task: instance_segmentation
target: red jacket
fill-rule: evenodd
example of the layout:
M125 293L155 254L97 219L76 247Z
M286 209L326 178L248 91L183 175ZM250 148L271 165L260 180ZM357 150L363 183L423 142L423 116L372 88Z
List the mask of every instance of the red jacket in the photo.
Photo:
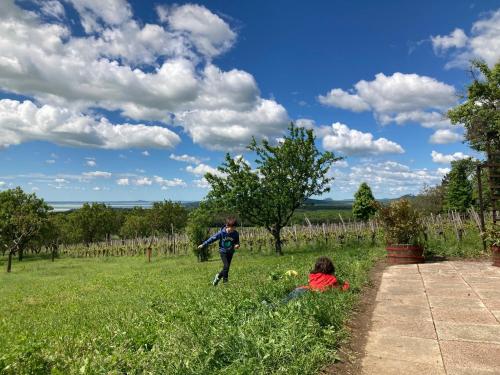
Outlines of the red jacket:
M349 290L349 284L346 280L343 285L339 285L337 279L334 275L329 274L317 273L310 273L309 276L309 284L303 288L307 288L316 291L324 291L330 288L342 288L342 290Z

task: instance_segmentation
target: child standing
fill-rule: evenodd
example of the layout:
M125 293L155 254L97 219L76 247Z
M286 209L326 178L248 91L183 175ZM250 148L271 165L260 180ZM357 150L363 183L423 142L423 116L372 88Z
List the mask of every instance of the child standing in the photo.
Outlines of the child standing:
M200 249L218 240L219 242L219 251L223 265L222 270L216 274L212 283L215 287L222 279L224 283L228 282L229 269L235 250L240 247L239 234L236 230L237 222L234 217L228 217L225 221L225 226L221 228L221 230L212 236L200 245L197 247Z

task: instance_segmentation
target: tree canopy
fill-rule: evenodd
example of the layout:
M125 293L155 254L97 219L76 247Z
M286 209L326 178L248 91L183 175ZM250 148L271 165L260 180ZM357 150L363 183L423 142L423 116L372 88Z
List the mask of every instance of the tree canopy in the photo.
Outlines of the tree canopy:
M486 145L489 139L492 143L496 150L500 149L500 63L498 63L491 69L483 61L473 61L471 69L473 79L472 83L468 86L466 99L463 103L448 111L448 116L453 124L464 124L466 130L465 137L472 148L478 151L486 151Z
M326 176L334 161L339 160L330 152L320 153L315 144L315 137L312 130L297 127L292 123L288 130L288 134L279 142L275 145L264 139L260 144L254 139L247 148L257 155L255 171L243 158L233 158L227 153L224 163L218 168L219 174L208 173L205 177L211 186L211 190L207 196L207 204L220 210L237 212L242 219L255 225L265 227L274 237L276 253L282 254L281 229L288 224L295 210L301 206L308 197L322 194L330 190L330 184L333 178Z
M448 175L449 179L446 185L445 204L445 209L454 210L461 212L465 212L473 203L472 195L473 191L473 185L469 178L471 171L471 159L464 159L456 161L451 162L452 168Z
M355 198L352 209L353 215L357 220L367 221L370 217L374 215L376 211L376 202L371 190L370 186L364 181L359 187L358 191L355 193L354 198Z

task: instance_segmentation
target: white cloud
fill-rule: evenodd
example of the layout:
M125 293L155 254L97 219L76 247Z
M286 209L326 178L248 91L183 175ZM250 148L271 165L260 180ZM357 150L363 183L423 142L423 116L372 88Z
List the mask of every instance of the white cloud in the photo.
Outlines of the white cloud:
M179 136L170 130L159 126L149 126L141 124L113 124L104 118L96 119L92 117L49 105L39 107L31 101L27 100L23 102L3 98L0 102L0 146L16 145L27 141L38 140L50 141L65 146L90 147L109 149L116 149L147 146L159 148L172 148L180 142Z
M330 129L330 133L323 137L323 146L324 150L341 152L347 155L377 155L389 153L404 153L404 149L398 144L383 138L373 139L373 135L370 133L364 133L355 129L351 129L345 125L337 122L333 124Z
M172 30L185 34L195 46L199 52L209 57L218 55L226 51L232 46L236 39L236 34L224 20L203 6L192 4L188 4L180 6L176 5L170 7L158 6L157 11L161 21L168 23Z
M147 177L142 177L144 178L139 178L134 181L134 184L140 186L146 186L152 185L152 180Z
M435 144L445 144L457 142L463 140L463 136L462 135L452 131L448 129L439 129L434 133L433 133L429 139L429 142Z
M448 125L447 121L439 111L444 111L456 102L455 91L454 87L430 77L413 74L406 74L397 72L390 76L380 73L376 75L374 80L370 81L361 80L354 85L353 93L349 93L340 89L333 89L325 96L320 96L319 100L324 104L351 110L358 111L371 109L379 122L386 124L393 122L400 124L408 122L420 122L426 127Z
M111 148L142 147L171 147L180 141L177 135L162 127L130 124L114 125L104 118L97 119L96 113L101 109L114 111L138 121L158 121L168 125L179 125L192 137L194 142L209 148L223 150L244 148L250 140L253 133L270 139L281 134L288 124L288 116L285 109L275 101L262 98L252 74L239 70L223 71L211 63L211 58L224 52L234 44L237 35L223 19L202 6L190 4L180 6L158 7L158 12L164 24L143 23L135 20L130 5L124 0L70 0L80 16L86 35L73 35L71 28L58 23L48 23L45 19L23 9L13 0L3 0L0 5L0 86L4 91L33 97L35 102L64 110L81 120L65 129L66 134L60 136L50 133L42 139L66 145ZM0 146L28 141L29 137L9 134L10 140L0 142ZM108 128L109 137L102 141L103 134L94 135L96 128ZM88 127L91 134L84 134L93 141L80 141L83 126Z
M321 95L317 96L320 103L328 106L332 106L357 112L366 111L370 109L370 105L364 101L361 97L356 94L350 94L341 89L337 88L333 89L324 96Z
M195 175L203 177L206 173L210 173L217 176L222 176L222 173L218 170L217 169L205 164L202 163L194 167L190 166L186 167L186 171Z
M45 161L47 164L55 164L56 161L53 159L49 159Z
M30 189L33 191L39 191L39 188L35 186Z
M110 178L112 175L112 173L103 171L95 171L91 172L84 172L82 175L86 178Z
M432 161L436 163L440 163L445 164L452 163L450 162L468 158L471 156L465 154L461 152L456 152L452 154L446 155L433 150L431 153Z
M314 129L315 127L315 121L311 119L303 118L299 118L294 121L294 123L297 127L301 127L307 129Z
M95 188L94 186L92 190L96 191L100 191L101 189L101 188L96 186Z
M64 8L61 3L57 0L39 0L35 1L36 5L40 7L39 10L43 15L55 18L60 20L61 19L65 16L65 12Z
M462 29L457 28L448 35L443 36L439 35L435 36L431 36L432 45L436 53L442 50L446 50L452 48L461 48L465 46L468 39L466 35Z
M155 182L163 187L183 187L187 186L185 182L181 179L177 178L171 179L172 180L165 179L159 176L154 176L154 180Z
M353 194L362 182L367 182L373 190L375 196L379 198L386 197L398 197L407 194L415 194L419 192L424 185L432 185L440 183L443 175L442 170L416 169L412 169L407 165L392 161L385 161L380 163L366 162L353 166L347 171L332 168L330 173L335 178L332 184L332 192L340 192L344 194Z
M199 158L185 154L181 155L170 154L170 159L178 161L183 162L194 164L199 164L202 162Z
M150 153L146 150L140 153L144 156L150 156Z
M116 181L116 182L118 185L125 186L129 185L129 179L127 178L121 178Z
M437 53L444 52L454 48L450 56L450 60L446 65L447 69L455 67L462 68L467 67L472 59L483 59L488 65L492 66L500 60L500 8L486 15L472 25L471 31L468 37L462 30L457 28L447 36L431 36L434 49Z
M206 189L210 188L210 185L207 180L203 177L201 179L197 179L193 180L194 185L199 188Z
M440 174L444 176L444 175L448 174L451 170L451 168L439 168L438 167L437 172Z
M59 184L68 183L70 182L63 178L57 178L53 180L55 181L54 182Z
M95 160L87 160L85 164L87 165L85 166L95 167L97 163L96 162Z
M0 181L0 188L6 185L7 184L3 181Z

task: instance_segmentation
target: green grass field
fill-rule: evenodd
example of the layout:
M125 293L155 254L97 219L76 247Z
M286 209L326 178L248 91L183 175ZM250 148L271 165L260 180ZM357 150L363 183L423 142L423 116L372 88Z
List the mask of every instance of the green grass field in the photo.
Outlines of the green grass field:
M220 260L197 264L194 257L158 258L148 264L144 258L131 257L82 259L34 260L14 264L12 274L0 273L0 373L5 374L246 374L312 374L335 359L335 350L346 334L343 327L361 286L367 281L367 273L374 262L385 253L381 248L351 247L333 250L319 246L287 250L285 256L237 254L233 261L229 284L213 288L209 283L220 266ZM286 305L278 303L294 286L305 284L308 272L318 255L327 255L333 258L340 277L349 279L353 288L351 292L312 293ZM289 268L298 271L299 277L274 280L272 275L283 275ZM278 305L272 309L262 304L263 299Z

